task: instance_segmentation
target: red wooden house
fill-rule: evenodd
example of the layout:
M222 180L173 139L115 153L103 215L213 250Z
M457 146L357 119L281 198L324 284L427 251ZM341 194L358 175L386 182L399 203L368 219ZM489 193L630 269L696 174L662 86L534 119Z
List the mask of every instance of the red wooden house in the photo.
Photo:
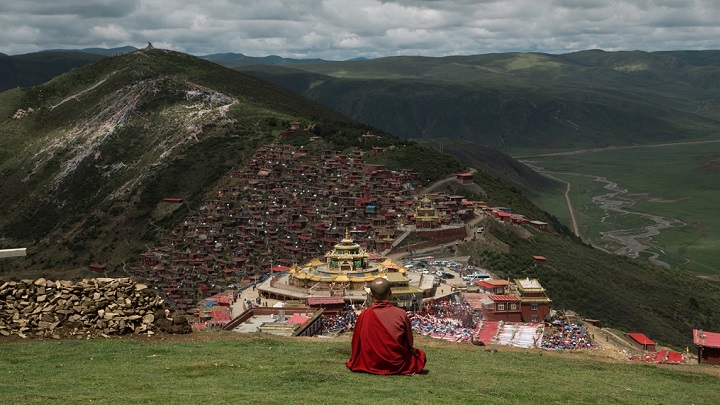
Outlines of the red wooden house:
M515 284L522 303L522 314L523 322L530 322L532 323L541 322L549 315L550 309L549 305L552 300L546 296L545 291L537 279L527 279L516 279Z
M657 351L656 350L656 343L651 340L646 336L642 333L628 333L627 337L628 336L632 344L641 350L653 352Z
M482 280L475 283L475 284L480 287L478 292L493 295L501 295L505 294L506 288L512 284L506 280Z
M543 266L546 262L546 257L539 255L534 255L532 257L534 265L538 265Z
M698 348L698 364L708 363L706 364L720 365L720 333L709 332L693 329L693 342Z
M518 322L522 322L521 301L519 297L512 295L489 295L483 302L483 314L485 319L493 321Z
M466 184L472 183L474 177L472 173L462 173L456 175L456 179L460 181L461 183Z

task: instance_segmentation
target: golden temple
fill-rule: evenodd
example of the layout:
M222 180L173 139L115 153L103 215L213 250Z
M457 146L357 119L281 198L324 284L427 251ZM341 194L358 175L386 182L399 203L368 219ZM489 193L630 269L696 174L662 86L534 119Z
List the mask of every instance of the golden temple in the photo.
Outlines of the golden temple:
M290 267L289 276L289 284L294 286L324 290L332 289L363 290L367 282L379 277L384 277L389 273L398 273L403 275L408 271L404 267L388 259L377 261L370 259L370 254L351 239L346 231L345 238L335 245L332 250L325 254L325 262L317 258L303 265Z

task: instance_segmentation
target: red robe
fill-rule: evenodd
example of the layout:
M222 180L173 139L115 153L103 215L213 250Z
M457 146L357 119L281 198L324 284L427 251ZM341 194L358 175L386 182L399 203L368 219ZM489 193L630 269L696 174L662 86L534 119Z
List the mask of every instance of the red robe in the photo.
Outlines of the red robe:
M396 374L413 374L422 371L426 362L426 356L424 351L413 347L413 340L411 324L405 311L394 306L388 300L374 301L372 306L361 313L357 320L352 339L352 352L350 360L345 365L353 371L357 371L383 375Z

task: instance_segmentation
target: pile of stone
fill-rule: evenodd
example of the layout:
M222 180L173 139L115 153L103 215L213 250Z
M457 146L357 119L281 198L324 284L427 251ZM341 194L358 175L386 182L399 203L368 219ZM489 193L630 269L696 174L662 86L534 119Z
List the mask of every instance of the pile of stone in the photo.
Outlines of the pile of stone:
M34 280L27 280L6 282L0 281L0 336L38 337L42 338L93 337L131 334L145 334L152 335L158 331L174 333L187 333L191 330L186 319L181 317L177 319L169 318L163 306L163 301L153 290L142 284L138 284L127 278L105 278L85 279L79 282L63 281L52 281L42 278Z

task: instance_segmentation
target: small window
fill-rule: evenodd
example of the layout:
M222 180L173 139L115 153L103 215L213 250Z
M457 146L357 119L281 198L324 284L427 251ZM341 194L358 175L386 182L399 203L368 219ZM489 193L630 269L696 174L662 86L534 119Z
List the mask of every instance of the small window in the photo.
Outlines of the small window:
M510 310L516 310L518 309L518 305L515 303L511 303L510 306Z
M531 310L536 311L538 310L539 306L537 303L532 303L531 306Z
M497 304L497 310L501 311L505 309L505 305L503 304Z
M532 316L531 319L531 323L537 323L539 320L540 319L536 316Z

